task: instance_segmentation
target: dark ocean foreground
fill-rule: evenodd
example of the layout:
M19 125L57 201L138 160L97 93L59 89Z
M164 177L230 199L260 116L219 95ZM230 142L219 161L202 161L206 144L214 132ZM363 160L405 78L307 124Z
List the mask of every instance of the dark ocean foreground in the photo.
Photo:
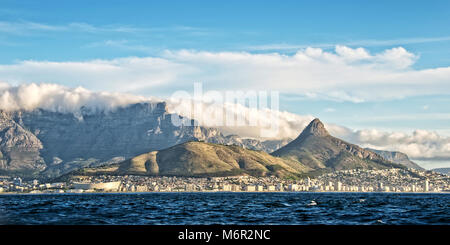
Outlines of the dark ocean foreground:
M68 225L111 224L126 225L198 225L221 224L262 225L309 225L322 224L345 225L370 225L374 224L415 225L431 224L450 225L450 194L408 194L386 193L143 193L121 194L61 194L39 195L0 195L0 224L37 225L35 224Z

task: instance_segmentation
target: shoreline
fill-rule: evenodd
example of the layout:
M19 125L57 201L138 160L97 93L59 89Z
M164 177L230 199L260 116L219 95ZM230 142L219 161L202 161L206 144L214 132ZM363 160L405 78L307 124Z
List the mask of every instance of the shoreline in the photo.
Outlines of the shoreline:
M334 193L339 194L344 193L367 194L427 194L450 194L450 191L438 192L358 192L342 191L338 192L316 191L273 191L275 192L267 191L166 191L166 192L163 191L159 192L98 192L64 193L28 193L10 192L6 192L0 193L0 196L5 195L5 196L10 195L84 195L107 194L155 194L159 193L164 194L177 193L181 194L186 193L192 194L193 193L237 193L256 193L260 194L264 193L268 193L273 194L271 193L290 194L315 193L332 194Z

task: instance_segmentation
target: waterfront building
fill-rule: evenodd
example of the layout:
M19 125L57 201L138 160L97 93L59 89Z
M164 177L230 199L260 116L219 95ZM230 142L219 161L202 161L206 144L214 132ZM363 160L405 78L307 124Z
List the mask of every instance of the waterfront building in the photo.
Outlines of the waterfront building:
M296 184L289 184L288 189L290 191L297 191L298 189L298 185Z
M90 190L110 191L118 191L121 184L120 180L115 182L95 183L73 183L72 187L75 189ZM127 190L130 191L135 191L135 186L129 186L131 187Z
M232 191L241 191L241 187L238 185L234 185L236 184L232 185Z
M264 191L264 186L262 185L257 185L256 188L257 191L260 192Z
M17 177L13 179L13 184L17 186L21 186L22 184L22 179L19 177Z
M232 191L232 185L228 184L224 184L226 185L223 185L223 191Z
M306 186L310 187L312 185L311 180L309 177L307 177L306 182Z
M378 189L379 191L383 191L384 189L383 183L381 182L379 182L378 185Z
M138 185L140 186L136 186L136 192L147 192L148 190L147 186L143 185Z
M284 191L283 183L278 183L276 187L276 190L279 191Z

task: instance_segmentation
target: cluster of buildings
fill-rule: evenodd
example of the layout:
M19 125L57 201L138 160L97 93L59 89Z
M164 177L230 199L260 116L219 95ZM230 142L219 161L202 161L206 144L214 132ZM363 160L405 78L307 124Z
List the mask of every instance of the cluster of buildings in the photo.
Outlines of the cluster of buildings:
M450 176L430 171L422 171L411 169L408 170L402 169L368 170L356 169L348 170L339 171L319 176L311 181L313 186L315 186L322 191L347 191L370 192L378 191L379 192L443 192L450 191Z
M224 177L193 178L183 177L154 177L130 175L120 176L103 175L99 176L79 176L63 183L40 183L36 180L24 182L19 178L0 177L0 192L41 193L73 193L96 192L206 192L210 191L241 192L269 192L286 191L347 192L450 192L450 176L429 171L406 170L402 169L368 170L355 169L332 172L313 178L307 178L296 180L288 180L275 177L258 177L246 176Z
M65 182L45 183L40 183L40 181L35 179L28 181L23 181L21 177L16 177L12 178L8 176L0 176L0 193L63 193L70 188Z

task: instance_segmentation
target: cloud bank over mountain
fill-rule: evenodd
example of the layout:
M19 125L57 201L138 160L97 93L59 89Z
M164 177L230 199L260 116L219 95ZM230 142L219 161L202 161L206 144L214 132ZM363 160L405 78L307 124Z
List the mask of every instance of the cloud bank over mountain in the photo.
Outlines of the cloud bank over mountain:
M450 67L440 67L429 69L415 69L413 65L419 56L408 51L402 47L387 49L373 54L363 48L352 48L345 46L336 46L333 51L310 47L300 50L292 55L276 53L222 52L191 51L193 50L166 51L155 57L138 57L118 58L107 60L97 60L62 62L38 61L28 60L6 65L0 65L0 80L15 84L27 82L36 82L59 83L69 86L74 84L98 91L108 90L115 91L136 92L155 95L180 90L192 90L192 82L204 82L207 90L234 90L238 88L244 90L262 89L267 90L276 90L285 93L304 95L315 98L357 102L395 99L419 95L450 94Z
M37 84L33 83L29 84L24 84L17 86L10 86L9 84L0 82L0 110L11 111L23 109L24 110L32 110L38 108L44 109L56 112L66 112L73 113L78 112L83 105L94 111L100 111L112 109L117 107L140 102L151 101L152 99L134 95L114 92L93 92L82 87L72 88L65 87L57 84Z
M160 101L158 99L129 94L105 92L94 92L81 87L71 88L55 84L24 84L17 86L12 86L5 83L0 83L0 110L16 110L20 109L31 110L38 108L60 112L77 113L82 106L86 106L94 111L109 110L119 106L142 102ZM267 122L267 118L276 118L279 131L275 138L295 138L315 116L311 115L300 115L284 111L275 111L267 108L259 109L252 109L240 104L209 104L204 101L185 101L181 106L168 100L169 111L190 117L194 115L190 113L189 106L201 106L205 114L201 116L201 125L219 128L225 133L255 138L259 137L262 128L268 129L270 125ZM389 132L372 129L354 130L336 124L325 124L326 128L332 135L362 146L385 150L394 150L406 153L413 159L437 160L450 159L450 137L444 137L435 132L423 130L416 130L410 133L398 132ZM237 125L217 124L217 119L211 116L210 111L218 111L240 117L244 119L244 125ZM253 119L257 124L248 123Z

